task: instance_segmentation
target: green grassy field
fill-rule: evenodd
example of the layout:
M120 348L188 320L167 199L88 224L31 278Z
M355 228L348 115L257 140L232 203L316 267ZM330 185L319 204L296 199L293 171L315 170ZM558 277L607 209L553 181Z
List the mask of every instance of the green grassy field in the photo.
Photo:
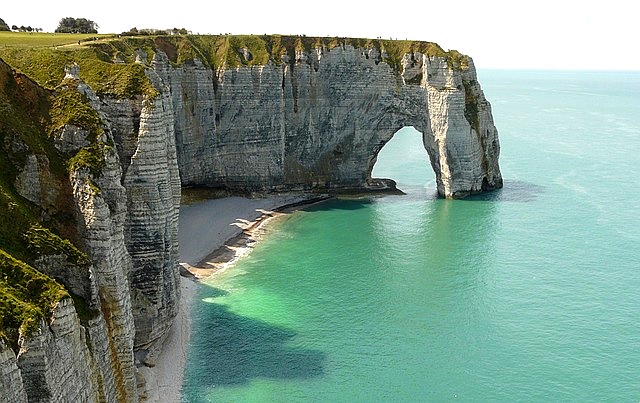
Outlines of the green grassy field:
M7 47L48 47L70 45L76 44L80 41L84 42L93 38L104 39L114 37L114 34L77 34L55 33L36 33L14 32L0 32L0 46Z

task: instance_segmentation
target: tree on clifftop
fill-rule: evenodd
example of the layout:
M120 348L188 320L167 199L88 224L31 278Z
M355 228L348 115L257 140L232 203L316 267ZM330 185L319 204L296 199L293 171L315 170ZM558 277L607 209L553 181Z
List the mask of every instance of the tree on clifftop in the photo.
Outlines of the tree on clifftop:
M58 26L55 31L57 33L98 33L97 29L99 28L97 24L93 21L82 18L78 18L66 17L61 19Z
M6 24L4 20L0 18L0 31L10 31L10 29L8 25Z

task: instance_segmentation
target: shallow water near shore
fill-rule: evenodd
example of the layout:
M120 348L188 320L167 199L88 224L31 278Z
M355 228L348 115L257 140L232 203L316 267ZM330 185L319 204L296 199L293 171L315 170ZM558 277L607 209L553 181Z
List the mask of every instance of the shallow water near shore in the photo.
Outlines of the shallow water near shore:
M501 166L506 186L502 190L462 200L445 200L435 197L435 181L417 132L404 128L382 151L374 175L396 179L407 195L326 202L292 214L270 226L270 234L232 268L209 279L200 290L192 312L193 326L184 383L183 402L267 401L637 401L640 397L640 158L640 73L481 70L478 77L492 106L502 145Z

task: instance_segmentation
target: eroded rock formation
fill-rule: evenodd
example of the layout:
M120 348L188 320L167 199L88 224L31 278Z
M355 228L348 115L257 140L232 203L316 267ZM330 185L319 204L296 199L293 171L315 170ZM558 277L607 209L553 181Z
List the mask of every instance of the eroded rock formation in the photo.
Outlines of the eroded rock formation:
M215 186L238 191L375 191L390 184L370 177L379 150L403 126L413 126L420 131L436 177L438 192L445 197L458 197L503 186L498 164L499 144L489 104L480 89L471 58L411 50L392 59L383 48L344 43L333 46L291 49L259 65L248 47L232 49L246 64L215 66L199 56L178 64L166 45L156 49L151 62L142 51L131 55L143 69L154 91L125 97L96 92L82 81L76 66L68 69L65 84L82 95L100 123L91 129L71 121L54 131L51 141L61 156L87 154L86 162L69 164L68 182L54 174L48 155L3 133L5 151L26 153L12 183L17 193L50 215L61 207L74 214L76 244L89 257L87 263L70 263L67 255L48 254L34 258L34 267L61 282L74 295L82 300L91 314L77 315L71 298L63 298L57 304L50 319L39 324L39 332L20 339L17 352L0 340L0 401L138 401L136 365L152 365L178 309L179 287L177 228L181 185Z
M502 181L498 163L499 143L490 108L477 81L472 61L468 59L465 66L451 66L451 61L444 57L430 57L419 52L404 55L397 71L385 62L377 49L359 49L347 45L329 49L317 49L310 53L296 52L295 59L281 63L212 71L198 62L170 68L163 53L156 54L155 67L169 87L173 98L177 150L183 184L217 186L240 190L288 190L295 189L362 190L368 188L377 153L396 131L405 126L413 126L421 132L436 176L439 194L446 197L459 197L472 193L501 187Z

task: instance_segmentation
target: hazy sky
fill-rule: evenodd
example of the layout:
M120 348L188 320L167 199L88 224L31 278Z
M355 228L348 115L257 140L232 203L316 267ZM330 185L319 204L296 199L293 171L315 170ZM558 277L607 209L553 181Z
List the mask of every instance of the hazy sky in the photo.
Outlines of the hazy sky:
M639 6L632 0L580 1L546 0L526 1L478 0L357 2L345 0L284 1L198 1L188 0L147 2L134 0L32 1L4 0L0 10L0 17L10 25L29 25L53 32L62 17L88 18L98 23L100 33L122 32L131 28L186 28L196 33L262 34L266 33L303 34L310 36L340 36L415 39L437 42L445 49L456 49L473 57L477 67L484 68L618 69L627 70L640 70L640 53L638 49Z

